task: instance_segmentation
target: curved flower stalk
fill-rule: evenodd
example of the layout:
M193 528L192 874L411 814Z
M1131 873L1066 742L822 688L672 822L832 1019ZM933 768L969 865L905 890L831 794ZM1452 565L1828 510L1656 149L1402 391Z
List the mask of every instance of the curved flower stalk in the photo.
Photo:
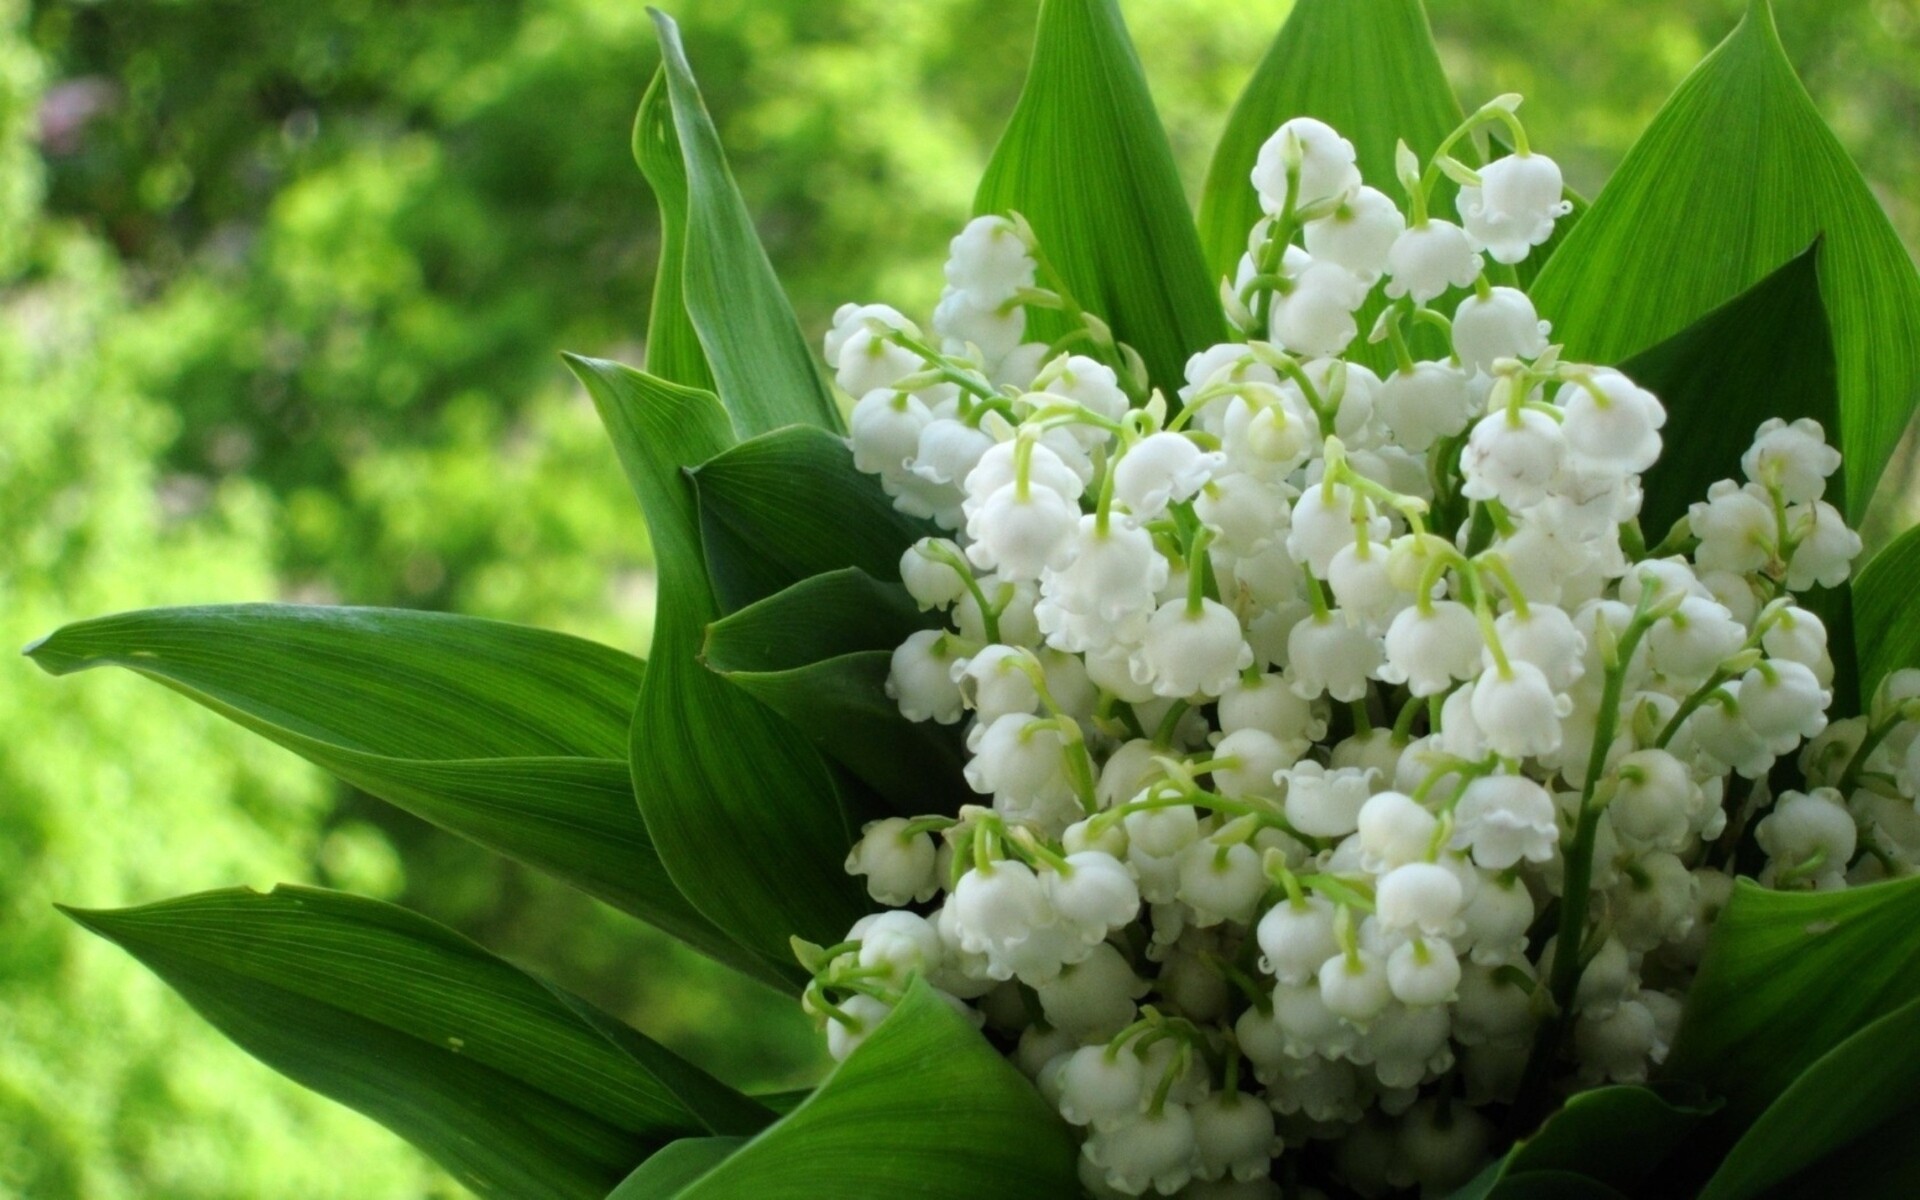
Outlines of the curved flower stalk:
M753 231L671 21L659 17L665 63L635 122L635 154L661 202L664 246L645 371L573 357L645 512L663 579L650 661L562 637L450 617L254 606L140 613L70 625L28 651L55 674L110 662L150 675L390 801L576 884L761 980L794 987L840 1066L805 1097L745 1097L648 1038L443 929L391 907L313 890L229 891L75 919L137 954L257 1057L409 1136L485 1197L1196 1196L1649 1194L1746 1198L1817 1169L1872 1182L1913 1170L1899 1130L1920 1065L1906 1046L1920 992L1920 626L1912 618L1920 539L1867 554L1854 528L1920 383L1920 281L1793 81L1763 2L1687 84L1591 209L1569 194L1507 95L1464 113L1446 86L1417 0L1301 0L1230 124L1195 229L1112 0L1046 0L1029 83L924 322L877 302L840 308L815 365ZM1754 153L1707 155L1736 126Z

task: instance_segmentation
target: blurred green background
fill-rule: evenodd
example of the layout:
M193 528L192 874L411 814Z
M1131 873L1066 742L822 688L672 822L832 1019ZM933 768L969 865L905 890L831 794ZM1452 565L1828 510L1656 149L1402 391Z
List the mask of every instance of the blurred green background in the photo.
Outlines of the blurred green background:
M657 240L651 201L626 154L628 122L656 58L645 11L631 0L0 3L0 640L19 646L67 619L153 604L277 597L446 609L562 628L644 653L652 592L645 535L591 413L558 365L561 348L639 359ZM234 883L310 880L402 901L601 1001L730 1079L755 1086L805 1081L820 1057L794 1007L574 894L372 803L147 683L108 675L54 684L13 659L0 684L0 1196L53 1200L452 1197L459 1190L382 1130L254 1066L130 963L56 917L52 900L108 906ZM678 14L741 183L804 324L815 333L844 298L931 304L945 247L1023 76L1035 0L687 0ZM1669 90L1737 17L1741 0L1432 0L1442 52L1465 103L1522 90L1534 139L1591 195ZM1914 246L1920 232L1920 7L1912 0L1779 0L1780 26L1811 91ZM1234 96L1286 12L1287 0L1125 0L1185 177L1195 186Z

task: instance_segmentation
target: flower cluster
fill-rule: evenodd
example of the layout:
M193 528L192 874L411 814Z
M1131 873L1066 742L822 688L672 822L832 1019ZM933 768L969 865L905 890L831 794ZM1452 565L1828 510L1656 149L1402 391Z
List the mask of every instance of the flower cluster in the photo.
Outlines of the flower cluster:
M1548 238L1567 209L1556 164L1530 151L1509 97L1478 111L1424 166L1402 147L1399 172L1408 212L1360 178L1352 145L1321 121L1292 119L1265 144L1252 177L1265 213L1223 298L1242 339L1195 354L1176 398L1151 390L1138 357L1078 306L1019 217L980 217L955 239L931 333L881 304L839 312L825 354L853 405L850 446L901 507L949 531L906 552L900 575L921 608L946 618L896 650L888 690L909 719L966 724L966 781L982 800L956 815L888 819L868 826L846 864L884 906L834 947L800 947L835 1056L848 1054L917 975L983 1024L1083 1136L1082 1176L1092 1195L1279 1196L1274 1165L1292 1156L1363 1194L1461 1184L1498 1150L1502 1122L1580 1086L1644 1079L1664 1056L1707 931L1740 873L1777 888L1834 888L1908 869L1920 856L1920 676L1896 674L1863 717L1829 723L1833 670L1824 625L1795 593L1844 582L1860 542L1824 494L1841 460L1814 421L1762 424L1742 466L1651 548L1640 535L1641 477L1661 456L1662 403L1618 370L1564 361L1526 295L1495 280ZM1503 125L1516 151L1473 170L1449 151L1480 125ZM1394 366L1379 374L1351 358L1368 303ZM1450 181L1459 223L1427 211ZM1027 341L1030 310L1059 336ZM1775 791L1783 759L1802 789Z

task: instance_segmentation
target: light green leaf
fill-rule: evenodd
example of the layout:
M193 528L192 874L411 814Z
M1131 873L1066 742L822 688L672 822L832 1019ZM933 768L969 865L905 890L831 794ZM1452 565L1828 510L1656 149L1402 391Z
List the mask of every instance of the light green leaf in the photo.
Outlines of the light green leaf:
M1216 280L1208 272L1171 153L1116 0L1043 0L1031 66L1018 103L976 192L975 213L1021 213L1030 221L1045 253L1085 309L1109 322L1116 337L1138 350L1154 383L1170 395L1181 385L1187 357L1225 338ZM1055 314L1033 312L1029 337L1055 338L1066 328Z
M686 305L683 277L687 231L687 176L667 87L667 75L663 66L655 75L642 100L632 134L632 151L636 162L654 193L659 210L661 243L649 313L645 365L653 375L684 386L710 391L716 386Z
M1920 395L1920 277L1886 217L1794 75L1764 0L1755 0L1741 24L1680 86L1532 286L1533 297L1572 359L1614 363L1669 337L1823 238L1818 273L1835 349L1841 444L1849 465L1844 510L1858 522ZM1745 405L1725 410L1726 420L1743 427L1750 423Z
M713 1168L745 1143L746 1139L738 1137L706 1137L679 1139L655 1153L607 1196L605 1200L662 1200L675 1194Z
M1659 1177L1663 1161L1680 1148L1714 1107L1694 1099L1678 1100L1642 1086L1609 1086L1577 1093L1532 1136L1512 1149L1486 1194L1492 1200L1512 1200L1535 1193L1546 1179L1558 1179L1569 1173L1585 1177L1596 1185L1630 1195L1640 1194L1649 1181Z
M1249 231L1262 214L1250 178L1261 146L1285 120L1309 115L1327 122L1354 143L1364 180L1405 205L1407 197L1395 173L1395 146L1402 138L1425 161L1464 117L1440 62L1420 0L1299 0L1237 101L1210 165L1201 201L1199 225L1212 278L1231 277L1246 246ZM1363 316L1359 328L1367 331L1371 322Z
M884 690L893 650L916 631L938 623L918 610L899 584L883 584L855 568L815 576L739 611L709 627L703 657L708 666L807 732L817 744L895 808L906 813L952 812L975 798L963 782L964 753L957 727L907 721Z
M1911 1135L1920 1114L1920 1001L1911 1001L1860 1030L1813 1063L1760 1117L1733 1148L1698 1200L1740 1200L1788 1195L1827 1196L1910 1195L1920 1166L1920 1152ZM1847 1169L1876 1151L1893 1151L1877 1169L1882 1185L1870 1192L1858 1176L1843 1185Z
M1851 584L1852 615L1861 697L1870 697L1882 678L1891 671L1920 666L1920 614L1915 600L1920 597L1920 528L1907 530L1860 569Z
M1063 1123L1022 1075L926 985L916 982L902 1003L804 1103L674 1196L678 1200L817 1200L821 1197L913 1197L917 1200L1049 1200L1078 1195L1074 1143Z
M741 198L672 19L655 10L665 81L665 116L658 88L651 89L636 123L634 154L661 198L663 228L680 216L685 226L663 235L663 257L678 250L679 264L667 262L656 291L656 306L677 286L719 396L738 430L747 437L796 422L840 429L840 412L819 372ZM663 364L679 376L671 381L698 388L704 381L693 367L682 327L668 314Z
M564 635L473 618L396 610L256 604L151 610L95 619L66 627L28 649L35 662L56 675L113 664L152 678L313 762L354 786L448 830L571 884L771 983L782 978L700 915L671 882L641 818L626 761L627 730L645 664L618 651Z
M1694 1083L1727 1100L1729 1117L1737 1124L1753 1119L1817 1059L1866 1026L1920 995L1920 957L1904 951L1920 921L1920 877L1825 893L1775 892L1742 880L1714 928L1665 1069L1668 1078Z
M860 892L841 868L852 837L849 815L830 770L802 733L696 661L706 626L721 615L703 563L694 493L683 471L711 458L733 442L726 415L713 395L679 387L615 363L569 356L568 361L600 411L650 528L660 577L652 653L634 713L629 756L644 819L674 882L696 908L737 941L797 978L787 944L794 934L814 941L836 941L865 909Z
M391 905L322 889L282 886L267 894L233 888L113 912L68 910L73 919L135 955L240 1047L296 1081L370 1116L420 1148L481 1196L503 1200L597 1200L648 1154L668 1141L709 1130L671 1091L555 998L547 987L443 926Z
M820 573L854 566L877 580L898 581L900 555L919 538L941 533L932 523L906 516L895 508L874 477L857 471L844 440L817 428L791 427L740 442L689 471L699 500L702 539L708 571L725 610L732 611Z

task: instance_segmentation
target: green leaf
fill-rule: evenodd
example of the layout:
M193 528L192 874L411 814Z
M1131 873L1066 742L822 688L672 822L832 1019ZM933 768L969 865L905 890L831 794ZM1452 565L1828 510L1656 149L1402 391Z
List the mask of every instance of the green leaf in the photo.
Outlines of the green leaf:
M590 392L648 521L660 578L652 654L634 709L629 756L644 819L671 877L694 906L730 936L797 979L787 944L791 935L831 943L865 910L860 892L841 868L852 837L848 812L827 765L801 732L695 660L707 625L721 615L702 560L694 493L683 470L713 457L733 442L726 414L712 395L667 383L615 363L569 356L566 360Z
M1650 541L1657 541L1719 479L1742 479L1740 459L1763 419L1812 417L1831 433L1839 427L1839 398L1832 343L1818 277L1821 243L1816 242L1740 295L1709 312L1677 334L1621 363L1620 370L1660 397L1669 414L1663 437L1667 451L1643 480L1645 499L1640 520ZM1834 693L1840 715L1858 711L1852 618L1846 589L1818 589L1800 597L1825 623L1835 667ZM1829 484L1829 496L1837 503L1845 496L1845 466Z
M915 632L938 623L918 610L899 584L883 584L858 569L849 568L813 577L739 611L709 627L703 655L707 665L808 733L822 749L899 810L912 814L953 811L975 798L962 781L965 756L957 727L910 722L884 692L893 650Z
M917 982L894 1011L801 1106L674 1196L676 1200L815 1200L821 1197L914 1197L918 1200L1050 1200L1079 1194L1073 1140L1064 1124L1020 1073L926 985Z
M796 422L840 429L840 412L819 372L741 198L672 19L655 10L665 81L665 100L651 88L636 123L634 151L644 173L660 195L663 229L680 217L685 226L663 234L663 280L656 289L678 290L719 396L740 432L749 436ZM682 326L668 315L669 346L661 351L676 383L700 388L704 382L692 365ZM677 249L678 263L665 259Z
M1844 509L1857 523L1920 394L1920 275L1858 172L1823 122L1788 63L1766 3L1756 0L1737 29L1680 86L1534 283L1533 297L1572 359L1614 363L1664 339L1754 284L1822 236L1819 281L1832 332L1839 392L1839 438L1849 466ZM1724 413L1738 427L1750 425L1744 404Z
M1043 0L1031 65L1019 101L978 188L974 206L976 214L1019 212L1029 220L1046 255L1086 310L1107 320L1117 338L1138 350L1154 383L1171 395L1182 383L1186 358L1226 337L1216 281L1208 272L1171 152L1116 0ZM1067 328L1056 314L1032 312L1029 336L1056 337Z
M711 1170L745 1143L746 1139L738 1137L706 1137L679 1139L655 1153L607 1196L605 1200L659 1200L673 1195Z
M1851 582L1852 615L1861 697L1871 697L1880 680L1889 672L1920 665L1920 620L1916 620L1916 597L1920 597L1920 527L1905 532L1868 562Z
M1916 1172L1920 1172L1920 1152L1910 1135L1920 1117L1920 1001L1911 1001L1860 1030L1815 1062L1795 1080L1740 1139L1702 1193L1699 1200L1748 1200L1755 1197L1791 1194L1863 1196L1867 1193L1856 1185L1836 1190L1832 1186L1842 1163L1876 1147L1894 1149L1901 1164L1899 1190L1885 1195L1910 1195ZM1817 1176L1798 1189L1786 1185L1809 1172Z
M1487 1195L1495 1200L1512 1200L1537 1188L1544 1179L1569 1173L1585 1177L1597 1185L1635 1196L1657 1175L1662 1162L1680 1148L1714 1106L1672 1099L1650 1088L1638 1086L1610 1086L1577 1093L1530 1138L1512 1149Z
M1741 880L1713 931L1664 1072L1669 1078L1692 1082L1728 1100L1728 1116L1738 1125L1755 1117L1817 1059L1866 1026L1920 994L1920 957L1905 951L1920 920L1920 877L1827 893L1782 893Z
M877 580L898 581L900 555L919 538L941 533L932 523L902 515L873 478L856 470L845 441L817 428L789 427L738 443L690 471L698 497L706 565L724 610L732 611L820 573L853 566Z
M711 391L716 385L686 306L683 276L687 230L687 174L668 93L665 67L657 71L642 100L632 134L632 154L655 195L660 214L661 247L649 312L645 365L653 375L684 386Z
M1669 415L1662 435L1668 453L1642 478L1645 495L1641 519L1650 540L1657 540L1718 479L1743 479L1739 460L1753 439L1754 428L1766 419L1812 417L1830 431L1836 427L1838 400L1833 351L1816 271L1821 249L1817 243L1798 254L1747 291L1706 314L1675 335L1619 364L1622 371L1661 398ZM1837 481L1832 491L1836 500L1845 490Z
M626 758L627 731L645 664L618 651L564 635L473 618L383 609L255 604L148 610L69 625L27 650L35 662L56 675L113 664L152 678L326 769L350 784L448 830L550 874L770 983L782 978L698 913L669 879L636 805Z
M1444 72L1420 0L1298 0L1234 107L1209 168L1201 201L1199 225L1212 278L1232 277L1261 209L1250 180L1260 147L1285 120L1301 115L1324 120L1353 142L1365 181L1391 196L1404 208L1407 198L1395 172L1395 144L1402 139L1425 160L1464 117ZM1364 332L1371 324L1364 315L1359 326Z
M234 888L114 911L68 910L73 919L135 955L240 1047L296 1081L370 1116L419 1147L481 1196L506 1200L597 1200L655 1148L682 1136L710 1132L674 1093L561 1003L544 985L443 926L391 905L322 889L282 886L266 894Z

